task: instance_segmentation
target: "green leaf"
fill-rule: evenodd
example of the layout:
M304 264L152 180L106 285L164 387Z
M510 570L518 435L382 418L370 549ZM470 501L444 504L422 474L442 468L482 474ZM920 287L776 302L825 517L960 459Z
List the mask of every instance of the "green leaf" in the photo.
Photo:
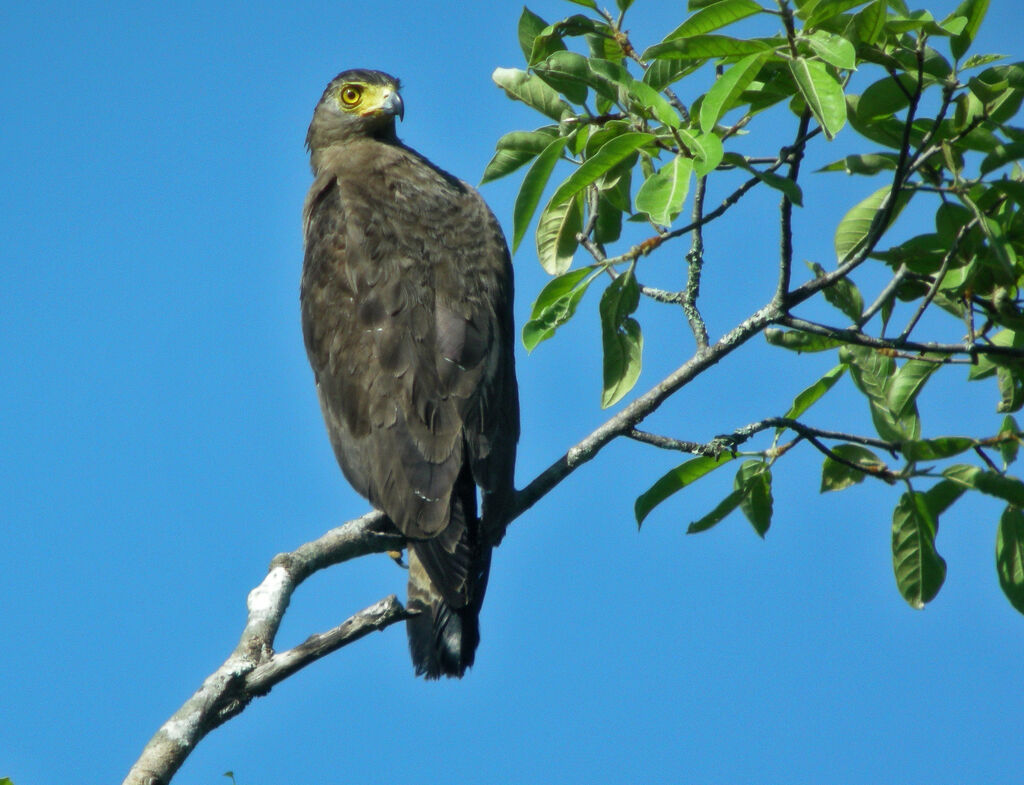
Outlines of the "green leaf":
M856 465L860 470L828 456L824 458L820 491L822 493L841 490L862 482L867 474L878 475L887 468L885 463L872 451L860 445L852 444L841 444L831 448L833 453L844 460Z
M900 442L910 439L917 439L920 434L920 422L915 409L900 417L891 408L888 396L889 389L896 372L895 364L891 357L866 347L854 345L844 345L840 351L840 359L849 365L852 378L858 388L868 399L873 423L880 437L888 441Z
M828 70L825 64L819 61L797 58L787 62L802 97L829 139L833 138L846 122L846 103L842 87L838 81Z
M611 32L607 24L583 14L574 14L548 26L538 34L534 42L529 61L530 65L535 64L563 46L562 38L566 36L575 37L596 33L609 36Z
M506 134L498 140L495 154L487 165L481 180L481 184L495 180L514 171L541 153L557 135L557 131L551 127L530 132L518 131Z
M582 194L577 194L567 201L556 204L549 202L539 218L536 233L536 243L538 258L542 266L549 274L559 275L567 271L571 265L574 254L578 246L576 235L582 230L583 220L583 203Z
M1000 366L996 368L997 381L1000 394L1000 401L996 408L997 412L1002 413L1017 412L1024 404L1024 386L1019 376L1008 367Z
M962 485L951 480L945 479L938 482L927 491L922 494L928 509L934 518L938 518L968 490Z
M1016 163L1024 158L1024 140L1007 144L1000 144L990 153L984 158L979 167L979 173L985 175L1009 163Z
M556 205L569 199L630 155L639 148L654 141L655 137L651 133L631 132L614 137L602 145L600 149L573 172L556 190L551 199L551 206Z
M575 103L584 104L587 96L587 86L592 87L599 96L613 103L620 103L622 99L618 86L595 74L590 67L590 59L576 52L561 50L550 54L542 62L535 65L535 70L557 89L562 89L563 93Z
M826 301L840 310L853 322L858 322L862 316L864 307L862 295L852 281L845 277L836 280L833 284L823 290ZM825 276L825 270L819 263L808 263L816 278Z
M801 391L794 399L790 408L784 416L788 419L797 419L833 387L846 371L847 365L841 364L834 367L813 384Z
M806 352L819 352L837 348L846 345L843 341L816 334L802 332L795 330L784 330L777 328L766 328L764 331L765 337L769 344L801 353Z
M525 59L529 63L534 41L538 34L547 27L547 23L540 17L524 6L523 10L518 23L518 40Z
M860 95L851 94L847 97L848 119L854 130L874 142L896 150L901 149L905 127L902 121L894 117L889 116L881 118L863 117L859 114ZM912 143L916 143L921 137L919 130L919 121L915 121L915 126L910 135Z
M740 502L740 507L759 536L763 538L770 527L773 509L773 500L771 486L771 472L768 464L762 461L750 460L743 463L736 475L733 488L744 493Z
M976 54L967 58L961 66L959 70L963 71L979 67L993 63L1006 58L1006 55L996 54Z
M876 191L849 210L838 225L835 236L835 247L838 261L840 265L852 258L854 254L860 251L862 245L874 231L873 225L891 194L891 187L886 185ZM893 222L906 202L906 198L900 198L889 216L889 225ZM879 237L888 225L878 231Z
M946 469L941 473L946 477L967 487L1001 499L1017 507L1024 507L1024 484L1016 478L1004 475L967 464L957 464Z
M640 375L643 343L640 324L630 317L639 303L639 287L631 270L618 276L606 289L599 305L602 327L603 363L603 377L602 408L606 408L616 403L632 389Z
M646 213L654 223L664 226L670 225L680 213L688 191L690 178L693 167L693 160L681 155L676 155L671 161L654 174L647 178L638 191L635 198L635 206L638 211Z
M924 440L906 441L901 444L903 453L908 460L915 461L922 461L941 460L964 452L972 448L975 444L975 440L965 437L950 436Z
M532 64L534 72L544 81L571 103L580 106L585 106L588 96L588 87L585 79L578 78L574 75L566 75L562 73L553 65L559 56L580 58L586 60L582 56L565 50L560 38L550 38L544 39L538 38L538 44L535 48L541 60ZM547 47L540 46L542 41L547 41ZM559 46L555 47L552 42L556 42Z
M768 44L760 41L739 39L717 35L701 35L685 38L681 38L657 44L645 50L641 56L643 60L662 59L702 60L720 57L740 57L761 52L773 48Z
M781 192L794 204L798 206L803 206L802 197L802 190L798 184L792 180L772 172L758 170L748 163L745 157L736 153L728 153L722 158L725 162L743 169L767 185Z
M896 371L895 364L891 357L875 351L871 348L851 344L843 346L840 352L840 358L850 369L852 378L859 390L870 399L882 405L887 405L887 389Z
M513 235L512 250L514 254L524 236L555 165L560 158L568 137L559 137L550 142L539 155L524 177L515 201L513 213Z
M1010 329L1004 329L988 337L993 345L1003 347L1013 347L1019 349L1024 348L1024 332ZM995 373L995 369L1002 361L997 363L996 358L981 356L968 372L968 379L972 381L987 378Z
M1008 415L1003 421L999 434L1002 436L1007 436L1012 435L1012 438L1007 438L999 443L998 447L1003 460L1004 468L1006 468L1016 460L1018 454L1020 443L1020 437L1016 435L1022 432L1014 417Z
M895 78L887 76L871 84L863 91L857 104L857 113L859 120L868 121L880 118L888 118L909 105L912 96L916 93L918 86L916 78L906 72L897 74Z
M817 30L806 40L814 52L824 61L840 69L855 70L856 66L856 51L853 45L842 36L822 30Z
M553 336L556 329L571 319L579 303L590 284L601 271L583 268L568 272L553 279L543 288L533 305L530 318L523 327L522 336L523 343L527 351L531 351L541 342Z
M976 35L988 8L989 0L964 0L951 15L951 17L966 17L966 23L963 30L951 40L950 45L951 51L955 59L959 60L968 50Z
M952 18L945 26L936 23L932 14L924 9L899 16L890 17L886 24L886 29L896 34L915 32L942 36L959 33L963 28L966 21L961 16L958 21L956 17Z
M638 108L647 109L663 124L673 128L680 128L682 121L676 109L654 88L644 82L633 79L627 85L628 93Z
M497 68L492 75L493 81L504 90L509 97L523 102L558 122L565 113L572 113L569 105L563 101L555 90L538 77L519 69Z
M682 120L675 108L654 88L648 84L637 80L619 63L598 58L590 58L587 62L587 66L592 76L590 82L595 88L599 85L595 80L603 80L616 89L623 91L640 110L646 109L662 123L673 128L679 128Z
M813 4L809 10L805 5L802 10L808 15L800 17L806 19L808 28L815 27L853 7L863 4L867 0L823 0L823 2Z
M971 78L968 82L969 89L984 105L985 118L997 123L1008 122L1017 112L1024 98L1024 65L1018 63L990 68Z
M658 90L662 90L687 75L698 69L702 64L700 60L661 59L652 61L643 75L643 81Z
M874 46L883 32L887 14L887 10L885 0L875 0L854 16L854 28L860 41L869 46Z
M887 408L899 419L917 410L915 400L931 375L937 371L940 366L938 363L921 360L909 360L900 367L887 388Z
M752 0L718 0L698 11L665 37L664 41L690 37L707 33L719 29L739 20L750 16L762 10L761 6Z
M622 163L607 172L597 183L601 197L605 199L620 213L632 214L631 190L633 169L636 159L636 155L625 158Z
M721 139L714 133L704 133L694 137L686 129L680 128L676 131L694 157L694 170L698 177L703 177L715 169L722 162L724 155L724 150Z
M723 454L716 458L703 456L691 459L671 470L661 477L646 491L637 498L635 505L635 516L639 526L653 509L675 493L733 459L730 454Z
M700 127L705 134L711 132L720 118L735 105L736 100L751 83L757 75L763 63L770 53L760 52L742 59L726 70L715 82L702 101L700 109Z
M603 193L598 197L597 210L597 215L594 227L593 241L598 244L608 244L616 242L621 236L623 217L623 210Z
M967 208L953 202L943 202L936 208L935 221L937 232L942 242L942 247L948 249L954 242L956 237L971 218L971 213Z
M922 494L915 492L904 493L893 513L892 544L894 571L898 588L905 600L915 609L921 609L936 596L945 580L946 570L945 560L937 553L934 542L937 531L938 521L928 508Z
M696 534L710 529L726 517L738 507L745 496L745 492L741 490L734 490L727 496L709 513L698 520L690 523L687 529L686 534Z
M1024 613L1024 513L1016 507L1007 506L1003 513L997 530L996 551L996 564L1000 585L1009 601L1019 612Z

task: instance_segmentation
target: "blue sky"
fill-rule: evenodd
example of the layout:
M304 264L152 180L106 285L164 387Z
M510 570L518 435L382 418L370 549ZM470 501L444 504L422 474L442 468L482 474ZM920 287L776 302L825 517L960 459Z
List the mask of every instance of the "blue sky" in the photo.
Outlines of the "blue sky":
M21 785L120 781L148 738L234 647L244 620L245 598L272 558L367 510L339 473L324 433L299 330L300 209L310 177L302 140L324 83L346 67L376 67L402 77L406 110L401 137L440 165L476 183L501 133L543 123L492 86L493 68L520 65L516 3L217 4L24 4L0 13L3 179L0 200L0 539L5 557L0 576L0 773ZM898 595L891 572L890 515L898 490L869 486L820 497L817 455L799 450L776 469L774 526L762 543L738 515L699 538L682 533L731 489L731 474L711 478L654 512L638 535L632 514L633 498L680 458L631 444L614 444L515 523L494 561L477 666L464 681L429 684L413 679L401 627L372 636L294 676L202 742L174 782L211 785L232 769L239 783L632 782L985 782L1019 777L1022 620L999 592L992 563L998 505L972 499L944 516L938 544L950 567L945 589L925 612L913 612ZM602 421L596 296L555 340L518 359L524 425L517 479L526 482ZM650 426L678 437L701 440L786 409L793 395L834 363L834 357L794 361L755 342L686 389ZM763 301L776 254L774 196L753 196L735 222L709 231L706 294L710 332L719 334ZM277 643L281 649L404 587L405 575L382 555L319 573L297 591ZM835 176L809 176L807 209L798 214L798 258L828 262L833 222L875 186ZM963 418L996 432L995 392L950 375L921 399L926 436L953 432ZM641 390L682 362L689 345L677 319L644 305L640 318L650 327ZM994 0L977 49L1020 56L1018 4ZM679 23L685 4L638 0L630 28L637 42L654 42ZM865 405L843 382L818 414L820 425L869 428ZM528 241L516 256L518 324L545 280ZM481 189L508 231L516 185L512 178ZM842 137L811 152L815 167L846 154ZM546 0L530 6L549 20L575 12L576 6ZM679 261L666 254L650 274L678 284Z

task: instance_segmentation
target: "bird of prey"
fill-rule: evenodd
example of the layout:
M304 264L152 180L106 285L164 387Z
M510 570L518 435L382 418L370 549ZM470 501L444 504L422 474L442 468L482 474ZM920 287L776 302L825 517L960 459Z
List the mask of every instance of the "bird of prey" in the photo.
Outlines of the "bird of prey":
M518 397L513 355L512 276L510 257L499 224L477 192L399 141L394 123L404 115L398 80L379 71L346 70L329 83L315 109L306 140L314 176L304 207L305 253L301 284L301 311L304 338L331 444L346 479L405 535L409 548L409 645L417 675L461 677L473 661L479 638L478 617L488 578L492 549L502 538L514 492L513 472L519 429Z

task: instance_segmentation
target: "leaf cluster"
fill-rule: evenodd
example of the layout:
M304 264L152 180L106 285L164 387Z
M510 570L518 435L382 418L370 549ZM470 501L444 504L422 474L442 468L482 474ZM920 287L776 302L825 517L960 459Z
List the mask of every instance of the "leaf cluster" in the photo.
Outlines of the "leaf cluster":
M636 310L643 297L683 310L695 347L689 364L738 350L753 331L763 332L769 345L800 353L836 352L838 365L794 397L790 410L703 443L646 434L644 442L698 454L660 477L635 503L638 523L674 494L743 454L731 492L687 531L707 531L738 507L762 538L773 517L772 472L777 461L797 444L809 444L822 454L821 492L843 491L870 478L904 489L893 505L892 552L897 588L913 607L923 607L940 590L947 568L935 545L940 515L969 490L997 497L1007 504L997 528L997 573L1011 604L1024 612L1024 483L1009 475L1022 434L1012 415L1024 406L1024 168L1024 129L1015 123L1024 95L1024 64L970 51L989 0L966 0L944 19L896 0L689 0L688 13L659 40L637 47L622 26L632 2L618 2L616 15L587 0L575 0L584 11L551 23L524 8L517 31L526 67L496 69L493 79L506 93L546 118L542 126L501 136L483 181L524 170L513 214L512 248L518 249L533 224L537 259L552 278L540 293L522 333L531 351L572 318L590 289L599 287L603 367L602 407L626 399L639 379L645 342ZM754 188L775 190L779 199L778 283L762 309L714 343L708 337L699 294L704 265L704 226L723 217ZM862 151L840 157L811 176L874 180L871 193L854 202L834 229L834 259L808 263L805 277L794 266L793 212L804 205L801 164L809 145L826 144L840 134ZM927 385L967 369L967 381L994 381L999 427L964 421L965 433L927 438L917 400ZM864 400L875 433L860 434L810 425L804 418L809 409L845 377ZM686 286L669 293L643 284L650 256L666 253L687 237ZM755 156L743 153L735 141L743 134L755 141L786 122L793 128L790 144ZM917 215L933 215L933 227L894 242L890 228L912 201ZM832 323L810 322L797 311L812 299L822 299L836 315ZM888 281L874 292L861 292L852 275L870 265ZM953 343L933 340L924 330L946 318L964 337ZM625 244L625 222L647 228L647 240ZM772 437L769 446L740 453L739 447L760 434ZM729 183L715 209L704 207L709 190ZM632 416L631 429L677 386ZM681 101L674 89L684 80L689 101Z

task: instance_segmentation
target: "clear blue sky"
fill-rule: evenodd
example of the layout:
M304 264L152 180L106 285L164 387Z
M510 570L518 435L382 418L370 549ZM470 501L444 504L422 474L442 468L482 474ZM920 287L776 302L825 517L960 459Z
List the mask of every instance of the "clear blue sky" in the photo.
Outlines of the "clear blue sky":
M493 68L522 64L515 32L519 3L371 3L15 4L0 13L0 168L0 548L0 773L20 785L119 782L149 737L234 647L244 620L245 598L272 558L367 510L338 472L324 433L299 330L300 209L310 178L302 140L323 84L346 67L377 67L402 77L407 110L401 136L446 169L477 182L501 132L542 124L490 83ZM708 510L732 487L728 468L655 512L638 535L632 515L633 498L680 458L633 445L613 445L515 524L494 562L477 665L464 681L432 684L413 679L401 626L372 636L293 677L203 742L174 780L185 785L215 785L230 768L241 785L278 783L777 782L994 782L1020 779L1023 621L999 592L993 565L996 505L970 499L944 517L938 543L950 567L943 593L925 612L913 612L899 596L891 574L890 515L898 490L868 485L825 498L817 494L818 457L802 451L776 469L775 524L763 543L737 515L702 537L683 537L686 524ZM523 484L603 420L595 297L563 335L518 360L524 424L518 478ZM798 363L756 342L686 390L652 425L679 438L702 439L786 409L793 394L832 364L832 357ZM710 234L706 291L711 331L717 335L763 300L777 245L771 194L737 222ZM278 641L283 649L405 585L405 574L382 555L318 574L297 592ZM811 176L798 257L830 263L831 222L874 187L869 182ZM961 417L998 429L992 389L967 390L951 375L922 399L926 436L952 432ZM652 322L641 389L680 363L689 344L678 323L644 307ZM1019 4L994 0L978 49L1021 56ZM631 28L638 42L651 43L677 24L685 4L638 0ZM818 424L868 427L863 403L843 382ZM545 278L526 242L516 258L519 325ZM484 186L483 193L509 230L515 182ZM530 6L549 19L575 12L576 6L545 0ZM811 153L815 166L841 156L839 141ZM678 259L668 254L656 263L678 279ZM646 5L669 10L662 21Z

